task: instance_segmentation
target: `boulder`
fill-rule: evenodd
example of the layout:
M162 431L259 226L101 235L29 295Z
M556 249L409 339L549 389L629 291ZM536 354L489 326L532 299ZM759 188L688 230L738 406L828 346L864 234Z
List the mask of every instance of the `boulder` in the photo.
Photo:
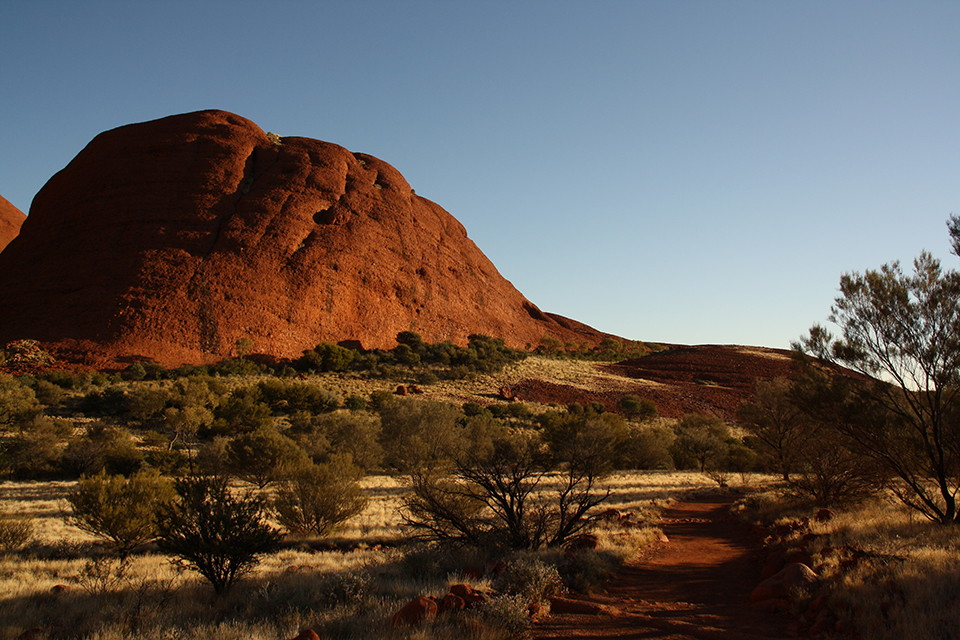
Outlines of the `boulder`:
M469 609L479 606L488 600L487 596L483 593L478 591L471 586L466 584L456 584L449 587L450 594L460 598L464 601L464 608Z
M427 341L465 344L470 333L503 338L510 348L537 344L547 334L565 341L597 343L606 336L584 325L542 312L511 285L468 237L463 225L437 204L417 195L396 168L376 158L311 138L269 136L249 119L212 109L123 126L98 135L39 191L15 241L0 254L0 343L29 337L58 347L61 357L83 361L96 355L116 361L153 360L166 365L212 361L235 355L235 343L244 337L252 340L254 352L291 358L321 342L353 341L367 348L393 348L399 331L416 331Z
M750 602L755 603L770 599L789 599L799 590L809 589L816 585L818 578L816 573L809 567L801 563L792 563L787 565L779 572L759 584L750 595Z
M437 602L433 599L428 597L421 596L414 599L402 607L392 618L392 626L396 628L408 626L415 627L420 625L424 620L435 617L439 610Z

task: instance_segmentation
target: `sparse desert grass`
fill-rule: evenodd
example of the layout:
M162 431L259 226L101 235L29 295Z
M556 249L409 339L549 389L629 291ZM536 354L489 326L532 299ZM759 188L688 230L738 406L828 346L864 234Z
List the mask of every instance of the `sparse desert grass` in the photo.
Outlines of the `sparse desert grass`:
M119 640L147 637L188 639L209 637L266 640L290 639L309 626L325 637L356 638L387 637L490 640L521 636L528 625L519 597L504 595L478 614L442 619L418 629L399 632L390 627L391 616L406 602L419 595L443 595L451 584L464 581L484 590L496 586L488 579L468 579L461 573L471 566L482 566L486 558L477 551L404 543L402 521L397 509L407 488L400 477L372 476L363 480L363 489L371 498L364 512L347 523L336 537L365 545L348 552L314 551L294 541L286 548L265 558L255 571L222 597L216 598L211 587L196 574L172 563L169 558L148 549L132 555L126 563L104 554L91 536L62 522L63 496L76 485L72 482L6 483L0 486L3 509L37 519L37 539L21 552L0 556L0 640L12 640L28 629L45 629L38 637ZM702 475L658 472L616 475L610 479L610 506L636 513L639 522L654 521L657 513L650 500L663 503L693 489L711 486ZM655 528L639 527L625 531L605 523L596 527L600 547L582 557L578 576L588 586L655 539ZM528 560L559 563L562 553L556 549L524 555ZM375 546L381 542L398 544L397 548Z
M885 499L881 497L860 505L837 511L829 521L819 522L811 518L809 528L794 534L795 544L806 531L815 535L807 546L825 587L830 592L829 603L840 618L852 621L860 637L875 640L919 640L960 637L960 528L931 522L892 498ZM809 507L783 501L781 497L771 493L753 500L757 511L767 522L783 524L814 513Z

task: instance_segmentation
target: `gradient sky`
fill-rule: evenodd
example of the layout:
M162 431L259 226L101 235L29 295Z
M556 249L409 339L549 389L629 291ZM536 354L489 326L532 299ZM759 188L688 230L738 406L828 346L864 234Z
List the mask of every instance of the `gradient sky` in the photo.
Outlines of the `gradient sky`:
M950 213L960 214L960 1L744 1L284 2L181 2L0 0L0 194L26 213L34 194L99 132L126 124L207 108L225 109L251 119L268 132L327 140L395 165L417 192L451 212L506 278L539 307L631 339L689 344L712 343L787 347L815 322L826 320L842 272L867 270L896 259L908 264L924 248L953 268L945 224Z

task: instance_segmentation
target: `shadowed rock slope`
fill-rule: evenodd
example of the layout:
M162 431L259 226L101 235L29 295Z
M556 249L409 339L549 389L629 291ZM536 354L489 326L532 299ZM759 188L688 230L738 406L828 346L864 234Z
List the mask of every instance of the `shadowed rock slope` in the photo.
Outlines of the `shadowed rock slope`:
M222 111L201 111L122 127L100 134L38 192L17 242L0 256L0 342L30 337L58 347L61 355L126 361L149 358L168 365L230 356L237 338L250 337L256 351L290 358L321 341L355 340L368 348L392 348L397 332L412 329L431 342L449 340L463 344L472 332L504 338L509 346L536 345L544 335L593 344L604 336L590 327L542 312L515 289L469 239L462 225L438 205L415 194L397 170L376 158L313 139L268 135L248 119Z
M20 210L0 195L0 251L3 251L6 246L17 236L22 225L26 217Z

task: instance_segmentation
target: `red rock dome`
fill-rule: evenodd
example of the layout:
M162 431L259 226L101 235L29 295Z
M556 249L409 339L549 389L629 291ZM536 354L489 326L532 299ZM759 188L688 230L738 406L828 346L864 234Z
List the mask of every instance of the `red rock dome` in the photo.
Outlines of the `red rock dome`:
M268 135L248 119L222 111L201 111L122 127L100 134L38 192L16 243L0 255L0 342L27 337L120 360L152 359L165 364L205 361L231 355L237 338L251 337L256 351L290 358L321 341L357 340L366 348L392 348L397 332L411 329L432 342L447 340L464 343L471 332L501 337L511 346L536 345L544 335L596 343L604 334L558 316L544 314L514 288L468 237L461 223L435 203L416 195L397 170L376 158L313 139Z
M12 204L0 195L0 251L3 251L6 246L17 236L26 216Z

